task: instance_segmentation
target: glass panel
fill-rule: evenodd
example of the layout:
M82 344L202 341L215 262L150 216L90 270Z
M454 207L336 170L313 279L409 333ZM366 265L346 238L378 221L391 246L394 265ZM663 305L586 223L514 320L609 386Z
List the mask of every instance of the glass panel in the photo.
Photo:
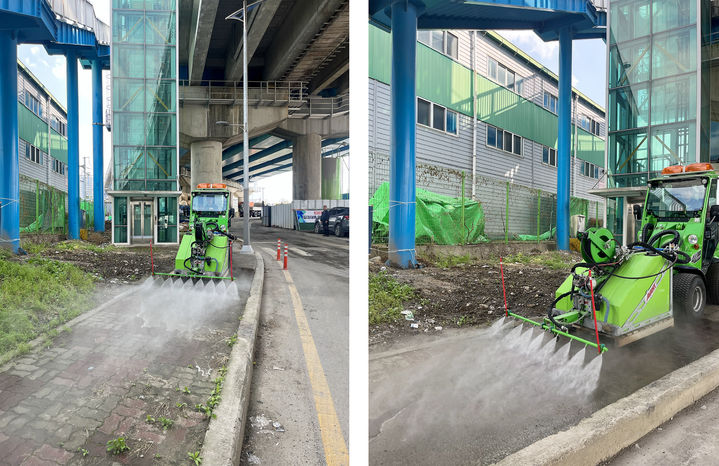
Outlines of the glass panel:
M143 217L143 234L145 237L149 237L153 236L152 231L152 204L148 202L143 203L144 208Z
M638 186L646 184L647 178L649 147L648 136L645 130L643 131L634 131L615 134L610 138L609 151L609 157L610 169L613 174L611 180L618 184L615 186Z
M691 28L653 36L652 61L652 79L684 73L696 73L697 44L696 28Z
M556 166L556 150L554 149L550 149L550 165L555 166Z
M114 102L113 104L115 111L142 112L146 109L144 105L145 96L144 81L140 80L120 79L113 79L113 92Z
M504 86L506 83L506 70L503 66L499 66L498 69L497 80L500 84Z
M521 141L522 141L520 136L514 135L513 150L514 153L518 155L522 155L522 146Z
M164 223L168 225L177 225L177 198L171 197L159 197L158 200L158 222L160 222L160 225Z
M141 236L142 230L141 225L142 227L141 204L132 204L132 236L134 237Z
M455 112L451 111L447 111L447 121L446 128L447 132L449 132L455 134L457 133L457 115Z
M422 30L417 32L418 41L424 44L429 45L430 43L430 31L426 30Z
M114 223L117 225L127 225L127 198L123 197L114 198Z
M611 30L610 39L610 43L612 44L647 35L650 33L650 22L651 18L649 0L635 0L630 2L626 2L619 4L615 1L610 3Z
M636 128L649 125L649 110L650 106L648 84L624 87L619 89L614 89L609 92L609 130L613 131Z
M654 81L652 85L652 106L651 117L652 125L685 121L696 119L696 76L692 74L683 76Z
M435 105L433 107L433 126L435 129L444 130L445 128L445 108Z
M176 118L174 114L149 114L147 133L147 146L175 146L177 136L176 131Z
M684 164L695 162L695 130L696 126L693 124L688 124L657 127L652 128L651 149L651 162L650 171L655 172L659 172L664 168L671 165Z
M545 145L543 148L543 156L542 154L543 159L543 163L549 163L549 150Z
M503 137L504 133L503 130L497 129L497 142L496 147L499 149L503 149Z
M175 49L172 47L147 47L145 51L146 55L146 71L145 76L148 78L174 78L176 70L175 63Z
M146 4L145 8L148 10L175 10L175 0L146 0Z
M512 71L507 71L507 78L506 85L508 89L513 90L514 90L515 75Z
M620 87L632 83L642 82L650 79L650 63L651 55L649 37L635 41L612 46L610 49L609 64L609 88Z
M498 65L497 61L489 57L488 62L488 74L491 79L496 80L497 80L497 71Z
M141 78L145 76L144 63L144 48L141 46L115 44L113 47L113 73L114 77L128 77Z
M454 58L458 58L458 38L450 33L447 33L447 54Z
M156 180L171 179L175 177L176 158L175 156L177 152L175 148L147 148L146 152L147 160L147 178Z
M686 0L653 0L652 10L653 34L660 32L685 26L697 23L696 1Z
M115 180L123 181L124 180L145 180L145 162L142 149L136 148L130 148L116 147L114 150L113 165ZM122 189L117 184L115 189Z
M145 20L146 28L146 40L148 44L165 45L175 45L175 27L176 23L174 13L148 13Z
M113 14L113 41L115 44L120 43L129 43L140 44L144 43L144 13L141 11L115 11Z
M444 53L444 31L431 31L431 47L440 52L440 53Z
M494 147L496 147L497 143L497 129L491 126L488 126L487 133L487 145Z
M505 130L504 135L504 144L503 146L505 151L511 152L512 150L512 133L506 132Z
M173 191L177 190L177 186L175 181L147 181L146 185L146 189L150 191Z
M418 98L417 111L417 119L418 123L428 126L430 125L430 108L431 104L429 102L419 99Z
M516 85L515 92L520 95L523 95L523 84L524 82L522 78L518 78L516 81Z
M176 108L176 82L173 80L157 80L155 81L147 81L146 94L146 108L148 112L158 113L159 112L175 112Z
M136 114L118 113L116 112L114 117L113 134L114 143L118 145L135 146L143 146L145 143L145 122L142 114Z
M145 8L145 0L113 0L113 8L130 9L141 9Z

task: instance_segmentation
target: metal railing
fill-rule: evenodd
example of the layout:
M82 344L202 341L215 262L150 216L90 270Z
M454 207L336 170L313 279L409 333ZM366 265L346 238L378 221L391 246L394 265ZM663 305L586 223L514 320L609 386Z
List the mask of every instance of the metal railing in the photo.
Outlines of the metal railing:
M290 112L290 116L295 117L329 117L349 112L349 92L339 96L327 98L319 97L311 97L301 106L294 109Z
M232 104L243 101L243 81L200 81L180 80L179 98L181 102L219 104ZM307 82L297 81L248 81L248 102L255 104L287 104L291 106L301 106L308 99Z
M606 11L608 7L608 4L609 0L591 0L595 8L600 11Z
M69 24L73 26L93 31L98 42L103 45L110 45L111 41L111 31L109 26L98 19L93 6L88 0L47 0L52 9L56 15L58 20Z

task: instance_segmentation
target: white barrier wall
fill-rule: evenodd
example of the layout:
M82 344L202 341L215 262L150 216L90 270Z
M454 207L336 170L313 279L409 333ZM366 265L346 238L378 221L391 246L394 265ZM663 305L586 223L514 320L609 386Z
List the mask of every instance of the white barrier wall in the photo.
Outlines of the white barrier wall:
M271 212L271 223L273 227L289 229L294 229L296 216L295 210L321 210L325 204L328 208L339 207L349 207L349 200L298 200L288 204L282 204L270 206Z

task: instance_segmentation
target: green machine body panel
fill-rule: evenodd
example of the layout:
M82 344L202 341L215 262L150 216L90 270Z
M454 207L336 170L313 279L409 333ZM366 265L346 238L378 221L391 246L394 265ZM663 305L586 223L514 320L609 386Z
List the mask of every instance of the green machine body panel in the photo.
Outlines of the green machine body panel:
M624 335L672 316L672 269L663 257L645 253L633 255L612 273L619 276L609 276L597 285L598 290L595 296L595 305L598 328L600 332L615 337ZM585 311L584 316L575 322L586 328L594 329L591 308L591 298L579 299L579 303L570 301L568 296L557 303L556 309L568 312L572 310ZM573 279L571 274L556 291L557 297L571 290ZM576 273L583 276L587 274L587 269L577 268ZM621 277L646 277L629 280Z

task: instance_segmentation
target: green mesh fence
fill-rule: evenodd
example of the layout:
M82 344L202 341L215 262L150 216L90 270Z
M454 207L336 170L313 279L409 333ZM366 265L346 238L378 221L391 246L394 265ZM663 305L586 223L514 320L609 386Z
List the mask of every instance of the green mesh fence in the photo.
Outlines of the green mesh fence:
M88 229L92 228L94 225L94 205L92 202L81 200L80 206L81 210L82 220L82 227Z
M67 229L66 218L66 193L31 178L20 176L20 233L66 233Z
M539 202L537 209L537 216L538 234L533 235L527 234L521 234L515 235L515 239L518 239L522 241L544 241L553 239L556 233L556 227L553 227L540 234L539 233L542 215L541 202ZM589 201L585 199L570 197L570 216L579 215L584 215L586 224L588 227L590 218L589 211ZM551 207L546 209L546 211L550 209L553 216L556 208L556 197L554 197L554 203Z
M445 245L472 244L489 241L484 234L485 219L482 205L478 202L467 199L448 197L417 188L416 193L416 216L415 220L416 244L432 243ZM372 237L375 242L386 242L388 237L389 215L389 184L385 181L376 191L369 203L373 206L373 228Z

